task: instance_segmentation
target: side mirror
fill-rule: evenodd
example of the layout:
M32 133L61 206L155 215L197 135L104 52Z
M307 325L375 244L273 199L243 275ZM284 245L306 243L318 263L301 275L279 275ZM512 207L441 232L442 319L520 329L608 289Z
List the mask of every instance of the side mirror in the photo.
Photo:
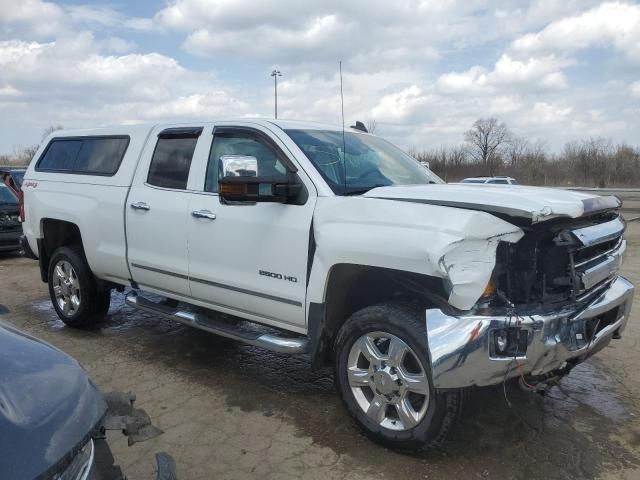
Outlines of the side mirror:
M284 203L298 195L302 189L302 185L296 182L291 175L285 175L274 177L258 176L258 163L256 158L252 156L230 155L225 155L219 158L218 169L219 173L218 178L218 192L221 198L230 202L279 202Z

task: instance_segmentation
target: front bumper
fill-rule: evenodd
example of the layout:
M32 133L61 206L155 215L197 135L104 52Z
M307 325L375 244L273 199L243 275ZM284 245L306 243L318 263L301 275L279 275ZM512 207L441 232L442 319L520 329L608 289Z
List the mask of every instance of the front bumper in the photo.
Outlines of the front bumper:
M439 388L457 388L498 384L509 378L523 374L542 375L561 368L567 363L576 365L608 345L613 336L622 333L628 320L633 299L634 286L623 277L617 277L605 291L589 304L577 310L569 307L552 313L517 312L518 316L488 316L473 315L456 317L447 315L439 309L427 309L426 314L427 336L434 387ZM526 353L509 356L496 355L493 344L495 332L514 328L517 320L521 331L526 331Z

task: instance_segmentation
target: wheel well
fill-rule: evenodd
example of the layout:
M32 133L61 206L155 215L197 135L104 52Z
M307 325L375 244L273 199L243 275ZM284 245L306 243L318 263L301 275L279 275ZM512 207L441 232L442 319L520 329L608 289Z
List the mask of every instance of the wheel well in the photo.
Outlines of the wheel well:
M79 228L74 223L56 219L47 219L42 219L42 240L39 244L39 253L41 277L43 282L47 282L48 276L49 260L57 248L64 246L76 245L82 247L82 239Z
M350 264L334 265L330 271L323 305L312 304L309 313L309 333L312 343L312 358L315 366L325 366L330 364L333 342L340 328L353 313L367 306L394 300L404 300L413 302L423 309L437 305L447 305L447 296L443 279L416 273L384 268Z

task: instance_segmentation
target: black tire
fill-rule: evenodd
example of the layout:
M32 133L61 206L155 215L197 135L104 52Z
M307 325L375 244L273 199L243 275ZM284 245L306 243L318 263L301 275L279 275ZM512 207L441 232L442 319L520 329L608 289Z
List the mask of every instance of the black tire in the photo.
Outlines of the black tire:
M52 303L59 317L66 325L76 328L85 328L96 324L103 320L109 310L111 289L101 289L92 272L80 247L59 247L50 258L48 273L48 287ZM72 267L79 286L79 306L72 311L66 312L59 304L54 290L55 286L56 266L63 261L68 263Z
M334 375L337 388L348 411L371 439L389 448L402 451L415 451L438 446L442 444L461 412L463 400L463 390L438 391L433 388L426 339L426 329L424 317L420 310L407 303L385 303L367 307L354 313L341 328L336 338L334 346ZM350 350L356 341L364 335L373 332L384 332L394 335L406 343L418 358L429 381L429 400L423 418L412 428L399 431L384 427L368 416L358 403L350 386L347 374L347 367Z

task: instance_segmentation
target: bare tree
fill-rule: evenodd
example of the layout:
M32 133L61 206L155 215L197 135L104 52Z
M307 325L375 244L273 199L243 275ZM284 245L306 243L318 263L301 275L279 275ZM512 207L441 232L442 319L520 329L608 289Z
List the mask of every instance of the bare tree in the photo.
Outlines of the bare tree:
M38 145L33 145L35 146L23 147L15 149L10 161L10 165L21 166L25 166L29 164L38 149Z
M487 170L489 175L494 175L502 162L503 150L508 144L512 137L511 133L505 124L492 117L487 119L478 119L473 125L471 129L464 133L464 137L468 147L469 154L475 161L479 163Z
M59 130L63 130L65 128L61 125L59 124L57 125L52 125L46 128L43 133L41 138L41 142L44 141L47 136L54 132Z
M12 155L0 155L0 165L7 164L5 165L24 166L28 165L34 156L40 146L38 144L25 147L15 147ZM44 130L40 143L45 140L47 136L55 131L65 128L61 125L52 125Z
M628 145L624 143L614 144L610 138L595 138L573 141L566 144L563 151L554 154L549 152L549 145L543 140L529 139L525 137L513 137L509 143L505 142L500 154L496 155L501 174L514 176L521 184L559 186L633 187L640 187L640 147ZM449 146L422 151L412 148L411 155L416 159L430 165L430 169L447 181L452 182L477 175L488 175L488 168L481 156L471 156L469 143L459 146Z
M530 144L529 140L521 136L512 135L510 140L505 147L505 155L507 163L511 167L516 167L520 164L530 148Z

